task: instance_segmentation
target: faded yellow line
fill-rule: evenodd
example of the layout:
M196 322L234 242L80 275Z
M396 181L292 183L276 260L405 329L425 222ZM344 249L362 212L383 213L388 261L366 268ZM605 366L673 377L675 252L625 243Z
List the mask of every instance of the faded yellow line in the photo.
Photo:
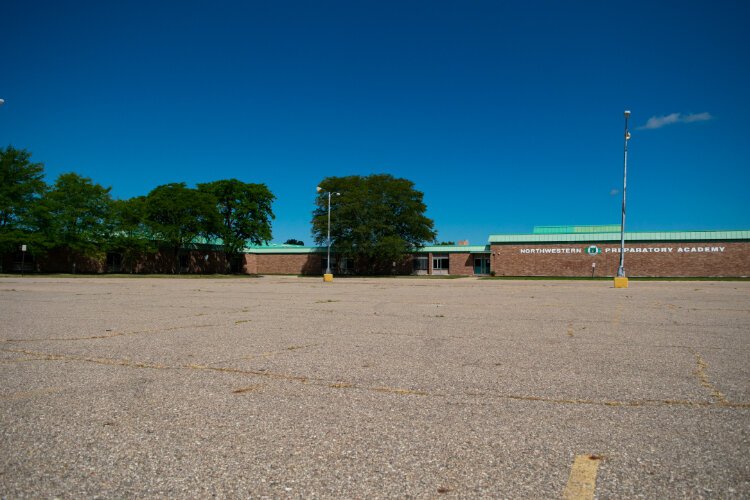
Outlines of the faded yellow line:
M720 406L728 408L750 408L750 402L729 402L720 392L716 391L716 402L666 399L662 400L600 400L570 399L513 394L469 391L455 394L425 391L396 387L362 385L345 381L258 370L196 364L174 365L166 365L150 362L141 362L128 359L86 357L77 355L48 353L21 349L8 349L0 348L0 352L19 354L27 357L17 360L66 361L86 362L95 364L157 370L178 370L185 369L246 375L339 389L361 390L402 395L426 396L448 398L460 396L559 404L586 405L597 405L615 407L674 406L705 408ZM284 351L295 350L299 346L291 346ZM699 369L706 369L699 363Z
M13 400L29 398L37 396L40 396L57 393L63 391L64 389L60 387L51 387L47 388L27 391L17 392L6 395L0 396L0 400Z
M263 386L260 384L254 384L252 385L236 389L232 391L232 393L237 394L245 393L250 392L254 392L260 389Z
M573 463L569 479L563 494L563 499L568 500L575 500L594 499L597 472L601 457L594 455L577 455Z
M612 324L615 326L619 326L621 322L621 318L623 310L623 306L621 303L617 303L615 311L614 316L612 320Z
M48 338L26 339L8 338L10 339L0 339L0 342L13 343L45 342L58 341L70 341L93 340L108 339L116 337L133 335L170 332L183 329L228 326L230 324L200 324L198 325L190 325L178 326L156 329L142 330L127 332L114 332L107 334L89 336L71 337L54 337Z
M88 362L103 365L111 365L140 368L159 369L171 369L170 367L158 364L145 362L135 362L128 359L100 358L87 357L74 355L54 354L18 349L0 349L0 351L5 352L32 356L39 360L60 361L77 361Z
M375 387L373 388L368 388L368 390L372 390L376 392L393 393L403 395L416 395L425 396L429 395L428 393L421 391L412 390L403 388L387 387Z

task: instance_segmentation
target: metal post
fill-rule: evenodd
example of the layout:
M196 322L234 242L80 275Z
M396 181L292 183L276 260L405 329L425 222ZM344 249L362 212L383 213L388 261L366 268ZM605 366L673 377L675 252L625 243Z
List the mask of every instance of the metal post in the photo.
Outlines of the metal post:
M331 274L330 258L331 242L331 197L332 193L328 191L328 231L327 242L328 246L327 257L327 267L326 274Z
M631 112L626 110L624 113L625 119L624 148L624 164L623 187L622 205L621 232L620 262L617 274L618 277L625 277L624 264L624 238L626 214L626 197L627 175L627 164L628 142L630 135L628 128L628 120Z
M327 241L327 262L326 271L324 277L324 281L328 282L332 281L333 277L331 273L330 257L331 255L331 199L332 195L340 196L342 193L336 192L325 191L328 195L328 218ZM316 188L318 193L324 192L323 188L319 186Z

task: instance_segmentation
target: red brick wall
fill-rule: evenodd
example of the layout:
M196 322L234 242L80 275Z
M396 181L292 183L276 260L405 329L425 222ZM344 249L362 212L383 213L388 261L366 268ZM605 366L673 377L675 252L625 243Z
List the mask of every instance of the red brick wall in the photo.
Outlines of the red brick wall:
M244 272L247 274L258 274L257 267L257 254L244 254Z
M698 242L626 243L625 270L627 276L643 276L647 277L670 276L750 276L750 242ZM596 263L595 276L614 276L620 263L619 244L595 244L602 252L597 255L587 255L586 250L589 244L536 244L491 245L491 268L497 276L592 276L592 263ZM534 253L538 249L554 249L560 253ZM724 249L720 251L697 251L704 248ZM659 249L660 251L642 251L645 249Z
M254 254L248 256L250 262L255 259L255 274L307 274L309 275L322 274L322 258L320 254Z
M449 253L449 273L452 275L474 275L473 262L473 256L468 253Z
M251 274L291 274L314 275L322 275L324 254L245 254L245 272ZM408 274L412 272L412 256L406 256L402 262L396 262L395 268L387 265L382 269L374 271L378 274L387 275L392 273L401 274ZM341 272L337 269L333 269L334 274ZM360 270L367 268L362 264Z

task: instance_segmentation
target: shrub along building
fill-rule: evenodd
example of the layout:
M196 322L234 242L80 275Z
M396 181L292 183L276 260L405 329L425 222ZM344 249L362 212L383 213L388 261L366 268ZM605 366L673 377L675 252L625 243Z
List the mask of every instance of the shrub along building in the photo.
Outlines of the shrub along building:
M426 246L416 251L403 262L394 263L394 274L527 276L610 277L616 274L620 256L620 228L616 225L603 226L539 226L530 234L491 234L487 245ZM631 232L625 234L625 268L627 276L660 277L727 277L750 276L750 230L735 231ZM283 245L271 245L246 248L245 271L254 274L321 274L326 267L326 248ZM332 268L339 274L351 274L353 269L351 262L345 259L335 261L335 245L332 256Z

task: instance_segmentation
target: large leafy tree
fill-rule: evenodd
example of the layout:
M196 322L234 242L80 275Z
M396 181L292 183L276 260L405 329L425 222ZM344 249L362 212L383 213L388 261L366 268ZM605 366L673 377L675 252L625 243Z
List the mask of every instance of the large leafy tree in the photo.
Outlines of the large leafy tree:
M154 247L151 234L145 222L146 218L146 198L142 196L123 200L115 200L112 205L110 221L110 229L109 248L122 253L123 259L123 264L132 270L133 263L141 256L154 250Z
M36 237L32 232L35 227L31 214L33 208L46 190L47 186L43 179L43 163L31 163L31 153L8 146L0 149L0 253L15 250L19 244L28 243Z
M111 189L92 182L90 178L83 177L75 173L66 173L59 176L52 187L41 199L35 209L37 223L45 239L47 246L51 248L65 248L86 255L100 254L107 244L108 232L107 222L109 218L112 201L110 194Z
M185 183L173 183L159 186L152 190L145 198L145 222L154 238L170 248L174 257L173 264L173 273L177 265L180 253L186 246L194 242L197 237L215 233L219 222L215 206L215 199L210 195L196 189L188 188Z
M265 184L245 183L236 179L216 181L198 185L198 190L211 196L215 202L215 209L219 216L220 222L214 234L222 239L226 254L233 257L239 254L249 242L260 244L268 241L272 238L271 222L274 217L272 210L272 203L275 197Z
M423 201L423 193L415 189L413 182L386 174L376 174L367 176L328 177L319 184L322 189L315 200L316 208L313 213L312 230L315 241L319 244L325 244L327 238L328 192L341 194L331 196L331 237L334 251L337 255L353 258L360 272L375 273L391 270L391 262L400 262L406 254L423 245L434 240L436 236L433 221L425 216L426 206Z

